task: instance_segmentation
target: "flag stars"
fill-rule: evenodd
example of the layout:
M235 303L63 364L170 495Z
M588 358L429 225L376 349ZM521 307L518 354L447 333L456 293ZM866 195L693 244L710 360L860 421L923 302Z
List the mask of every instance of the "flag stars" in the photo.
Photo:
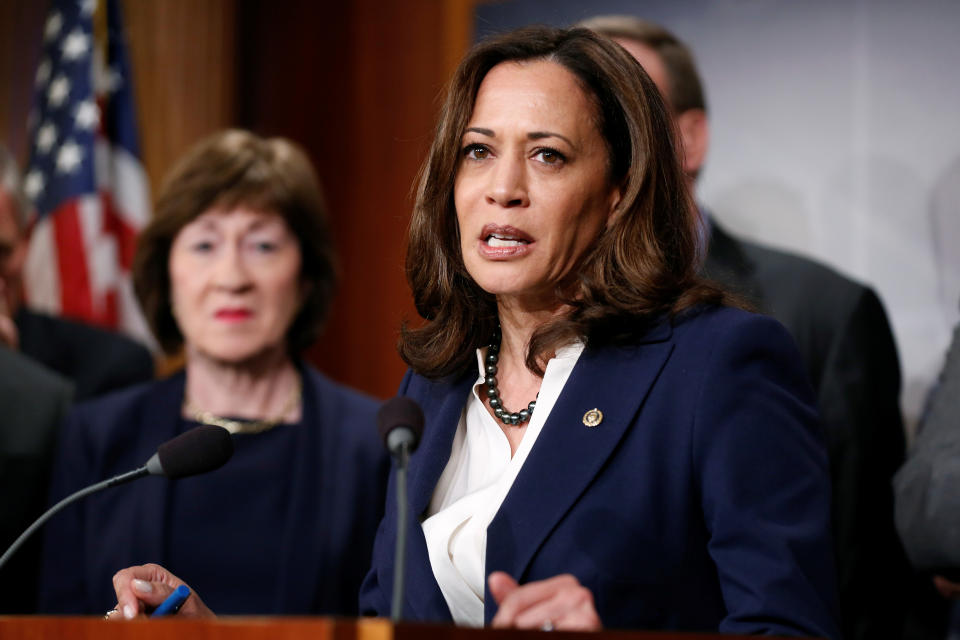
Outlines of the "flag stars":
M73 141L69 139L60 149L57 155L56 162L57 171L61 173L72 173L80 166L83 160L83 149Z
M85 100L77 105L75 112L75 123L78 128L92 130L96 128L100 122L100 110L96 103L92 100Z
M55 126L52 123L48 122L41 126L38 130L36 138L36 145L38 150L43 154L47 154L53 147L56 142L57 131Z
M59 12L55 12L50 15L45 24L44 33L45 40L49 42L55 39L59 34L63 24L62 16Z
M50 105L55 108L63 104L69 95L71 86L68 78L61 74L56 77L50 84L47 93L47 97Z
M112 94L122 86L123 82L123 75L115 68L102 65L95 65L94 70L94 80L97 93Z
M35 83L38 88L44 85L49 80L51 71L51 62L45 58L38 67L35 78Z
M23 185L24 191L31 201L36 202L38 198L45 186L45 181L42 172L37 169L32 169L25 177Z
M81 11L84 16L92 16L95 12L98 4L97 0L82 0L81 5Z
M63 41L62 50L63 56L65 60L72 61L79 59L86 55L90 47L90 38L78 27L71 32Z

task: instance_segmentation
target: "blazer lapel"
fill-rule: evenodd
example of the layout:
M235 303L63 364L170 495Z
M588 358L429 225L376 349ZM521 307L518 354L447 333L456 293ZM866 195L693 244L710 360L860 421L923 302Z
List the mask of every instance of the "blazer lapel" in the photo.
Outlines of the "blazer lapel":
M141 552L136 557L151 558L161 564L166 562L164 541L167 537L167 517L169 510L169 493L170 481L164 478L149 478L139 481L143 484L138 493L137 516L134 522L134 548ZM156 385L144 406L143 425L139 450L154 452L158 445L177 435L180 418L180 410L184 399L185 374L180 372Z
M557 524L593 480L635 419L640 406L672 351L671 330L667 321L655 327L640 346L625 348L587 348L580 358L512 487L487 531L486 574L501 569L521 581L535 554ZM585 414L594 409L602 411L602 420L595 426L585 426ZM488 624L497 610L487 587L485 617Z
M281 542L281 555L274 612L285 613L310 610L318 593L319 581L325 574L321 559L325 557L320 551L326 544L327 527L332 525L319 521L323 514L331 513L329 492L337 491L339 463L335 456L339 448L335 441L336 429L321 427L332 423L337 418L325 411L319 380L309 369L301 365L300 370L302 380L303 402L301 422L298 426L298 454L292 462L289 504L284 522L277 523Z
M423 400L426 405L438 407L429 416L425 416L425 426L421 445L411 458L408 473L409 496L412 514L416 517L422 516L427 509L434 490L449 459L453 441L467 397L478 374L475 370L451 383L441 383L433 385L430 395L434 397Z
M425 405L438 407L426 419L422 443L411 459L408 474L410 510L407 551L407 570L404 608L409 619L452 621L449 609L433 574L425 539L420 523L427 509L434 490L449 459L453 441L463 408L477 373L472 372L451 383L434 385L430 394L437 400L425 399ZM396 527L397 520L395 513L389 516ZM389 491L395 491L395 484L391 482Z

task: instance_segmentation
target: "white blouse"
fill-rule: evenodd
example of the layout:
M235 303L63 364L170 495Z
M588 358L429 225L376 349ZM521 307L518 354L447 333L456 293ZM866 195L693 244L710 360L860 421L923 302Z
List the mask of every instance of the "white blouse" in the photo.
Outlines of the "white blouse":
M462 412L453 443L450 457L436 487L422 525L433 573L457 625L481 627L484 621L485 556L487 527L495 516L532 448L560 393L584 348L584 344L579 342L560 349L547 365L534 411L515 455L511 458L510 444L500 425L489 413L477 392L477 385L483 385L485 376L483 350L477 350L479 376Z

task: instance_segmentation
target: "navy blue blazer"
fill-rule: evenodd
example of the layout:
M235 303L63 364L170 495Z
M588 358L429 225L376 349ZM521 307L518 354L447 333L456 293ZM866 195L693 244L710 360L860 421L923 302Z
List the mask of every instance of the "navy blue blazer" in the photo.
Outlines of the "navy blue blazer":
M236 518L212 523L197 519L206 532L219 531L224 556L233 562L217 575L204 577L215 585L238 578L245 558L258 550L238 547L231 540L231 530L253 528L281 559L277 589L262 588L247 614L356 614L358 588L369 566L373 537L382 512L388 465L375 425L376 401L333 382L311 368L303 366L303 429L297 436L297 454L289 462L291 476L288 518L272 522L244 508L243 494L223 495L223 500L236 505ZM90 496L50 520L46 530L40 590L40 611L48 613L103 613L117 602L110 580L117 570L149 562L165 564L169 552L170 496L175 482L193 482L193 490L206 490L208 479L229 469L228 465L207 475L180 481L149 477ZM181 373L167 380L134 387L77 406L64 425L50 493L54 501L86 485L142 465L183 423L179 417L186 377ZM189 566L177 574L190 584Z
M522 583L570 572L593 593L598 614L606 627L689 630L839 637L834 565L830 534L830 489L827 460L811 390L792 340L777 321L725 307L661 323L631 347L586 347L515 482L488 529L485 571L503 570ZM427 414L423 442L411 460L409 474L411 509L421 520L448 458L460 415L477 372L471 371L458 378L434 381L408 373L399 392L420 402ZM411 527L404 615L411 620L450 621L451 616L431 569L421 526ZM386 615L390 604L397 508L389 488L387 509L374 546L373 566L361 589L361 613ZM596 407L604 416L599 426L585 427L583 415ZM487 587L484 618L489 624L497 609Z

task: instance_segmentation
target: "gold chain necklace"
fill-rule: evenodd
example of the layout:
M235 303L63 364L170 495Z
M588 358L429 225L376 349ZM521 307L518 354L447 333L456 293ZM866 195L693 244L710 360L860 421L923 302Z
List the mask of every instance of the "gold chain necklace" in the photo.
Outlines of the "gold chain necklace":
M218 416L206 411L199 410L185 397L182 410L195 421L202 424L221 427L225 429L232 434L255 434L267 431L279 425L283 419L287 415L302 401L302 383L299 375L292 391L282 410L276 418L259 420L237 420Z

